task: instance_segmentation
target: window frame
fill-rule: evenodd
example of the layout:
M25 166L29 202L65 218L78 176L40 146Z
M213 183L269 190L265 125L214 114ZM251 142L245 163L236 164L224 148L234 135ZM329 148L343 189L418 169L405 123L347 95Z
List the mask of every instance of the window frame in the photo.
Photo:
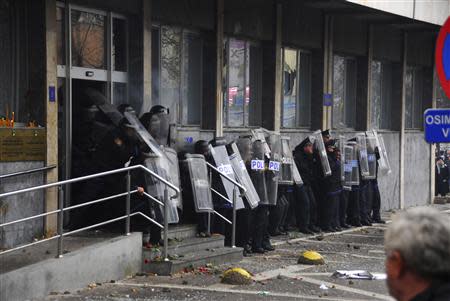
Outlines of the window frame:
M333 62L332 87L333 85L332 94L333 104L332 109L331 120L332 128L337 130L350 131L354 131L357 126L356 115L356 104L358 96L357 95L357 91L358 87L356 81L353 89L354 95L354 112L352 120L353 124L349 125L348 122L347 109L346 111L347 104L346 97L348 93L347 89L348 85L348 66L347 62L350 61L354 62L355 66L355 80L357 80L358 74L358 61L356 56L348 55L340 53L333 53ZM343 96L344 104L343 113L344 127L336 127L334 120L334 97L335 93L334 84L334 64L336 56L341 57L344 61L344 70L343 75L344 73L343 86Z
M296 77L297 81L296 86L296 99L295 122L295 126L292 127L288 126L284 126L284 70L282 70L281 79L282 92L281 95L281 110L280 108L281 116L281 129L285 130L294 129L306 130L311 128L312 124L311 120L312 120L312 70L312 52L309 50L288 46L282 46L282 62L284 66L285 50L289 50L296 51ZM310 55L311 60L309 66L308 74L309 80L308 84L309 88L309 120L308 125L299 126L300 118L298 112L298 108L300 101L300 87L301 59L301 54L306 54Z
M261 85L262 81L258 81L257 85L253 89L250 87L252 70L251 69L251 59L250 55L251 47L256 47L260 51L262 51L261 44L260 42L243 37L235 36L224 36L223 42L224 42L223 48L225 60L224 61L224 68L226 65L226 69L223 75L222 93L223 99L222 105L223 109L222 117L223 123L223 127L228 129L251 128L257 128L262 125L250 125L250 105L246 106L245 103L246 91L244 91L243 116L242 125L235 126L233 125L229 125L229 111L227 105L229 93L229 83L230 67L229 63L230 45L229 40L236 40L245 42L244 65L249 67L248 71L249 77L247 83L246 75L244 75L244 88L248 84L250 92L250 97L252 96L251 91L256 89L256 93L260 106L262 101ZM248 120L244 117L248 114Z
M162 28L167 27L180 30L181 34L180 45L180 69L179 76L180 74L179 89L179 98L176 102L176 117L175 121L177 127L191 128L200 127L203 120L203 101L204 93L203 89L204 85L203 80L203 69L204 65L203 61L204 55L203 49L205 41L204 36L201 31L196 30L180 26L153 22L152 25L152 31L156 29L159 33L159 39L158 43L159 48L158 53L158 70L157 68L158 76L157 83L159 94L158 92L157 100L153 99L153 92L152 95L152 105L158 105L156 104L165 105L161 103L161 75L162 71L161 54ZM183 87L185 83L185 79L183 73L186 63L184 59L184 38L187 33L196 35L201 41L202 46L201 50L200 75L201 73L200 84L200 94L199 119L198 123L192 123L184 122L183 118L184 104L188 105L183 93ZM154 78L152 73L152 90L154 86L153 82ZM153 65L152 67L150 72L153 72ZM152 55L153 57L153 50Z

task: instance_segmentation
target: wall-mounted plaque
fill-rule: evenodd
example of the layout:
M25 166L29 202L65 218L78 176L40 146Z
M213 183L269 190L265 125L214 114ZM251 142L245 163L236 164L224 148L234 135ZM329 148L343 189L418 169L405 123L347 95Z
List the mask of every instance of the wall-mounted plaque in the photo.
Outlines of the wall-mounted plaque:
M42 128L0 128L0 162L30 161L45 161L46 153L46 130Z

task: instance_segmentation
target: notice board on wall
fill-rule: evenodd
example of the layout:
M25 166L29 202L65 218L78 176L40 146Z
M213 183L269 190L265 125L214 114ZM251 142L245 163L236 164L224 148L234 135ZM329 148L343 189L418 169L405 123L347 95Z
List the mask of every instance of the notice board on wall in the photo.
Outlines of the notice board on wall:
M16 128L0 128L0 162L32 161L45 161L46 153L46 130L42 128L22 128L24 129Z

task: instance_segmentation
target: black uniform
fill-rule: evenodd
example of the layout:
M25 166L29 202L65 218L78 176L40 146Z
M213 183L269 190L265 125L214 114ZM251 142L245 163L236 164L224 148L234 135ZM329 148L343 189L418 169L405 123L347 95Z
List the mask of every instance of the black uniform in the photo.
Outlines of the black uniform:
M295 191L298 201L297 224L301 232L312 232L310 231L319 232L316 226L317 222L317 208L316 199L313 190L313 185L315 184L316 178L314 170L315 166L314 159L312 154L306 154L303 149L306 144L311 142L308 137L296 147L294 151L294 160L305 185L301 186L295 185Z
M436 176L435 177L435 195L439 195L444 196L448 193L449 193L449 186L448 182L449 178L449 173L448 169L446 165L438 166L438 164L436 164L435 171Z
M322 209L321 219L320 223L322 230L329 231L340 230L339 211L339 202L340 196L342 189L341 184L340 167L340 163L336 156L335 152L327 152L329 162L331 170L331 176L324 178L325 194L324 192L325 198L324 197L325 203ZM330 140L326 145L334 144L334 140Z

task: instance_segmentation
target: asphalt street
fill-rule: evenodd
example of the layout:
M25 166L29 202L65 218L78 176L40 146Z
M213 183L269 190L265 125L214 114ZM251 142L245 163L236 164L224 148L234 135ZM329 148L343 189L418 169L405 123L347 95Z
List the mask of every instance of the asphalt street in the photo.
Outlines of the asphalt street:
M232 300L327 300L332 301L353 300L392 300L389 296L385 280L370 280L338 279L331 275L337 270L365 270L372 273L384 273L384 263L383 236L387 225L376 224L371 227L365 227L319 236L306 236L294 231L287 236L281 236L272 240L277 250L265 254L247 257L242 261L233 265L208 266L167 277L152 275L137 275L131 278L113 282L93 284L82 290L71 292L54 292L44 301L72 301L105 300L123 301L142 300L219 300L223 301ZM254 281L248 285L227 285L221 283L221 273L231 267L241 267L253 274ZM315 266L297 264L299 254L307 249L319 252L325 259L325 265ZM437 207L450 213L449 205ZM389 219L390 212L385 214L384 219Z

